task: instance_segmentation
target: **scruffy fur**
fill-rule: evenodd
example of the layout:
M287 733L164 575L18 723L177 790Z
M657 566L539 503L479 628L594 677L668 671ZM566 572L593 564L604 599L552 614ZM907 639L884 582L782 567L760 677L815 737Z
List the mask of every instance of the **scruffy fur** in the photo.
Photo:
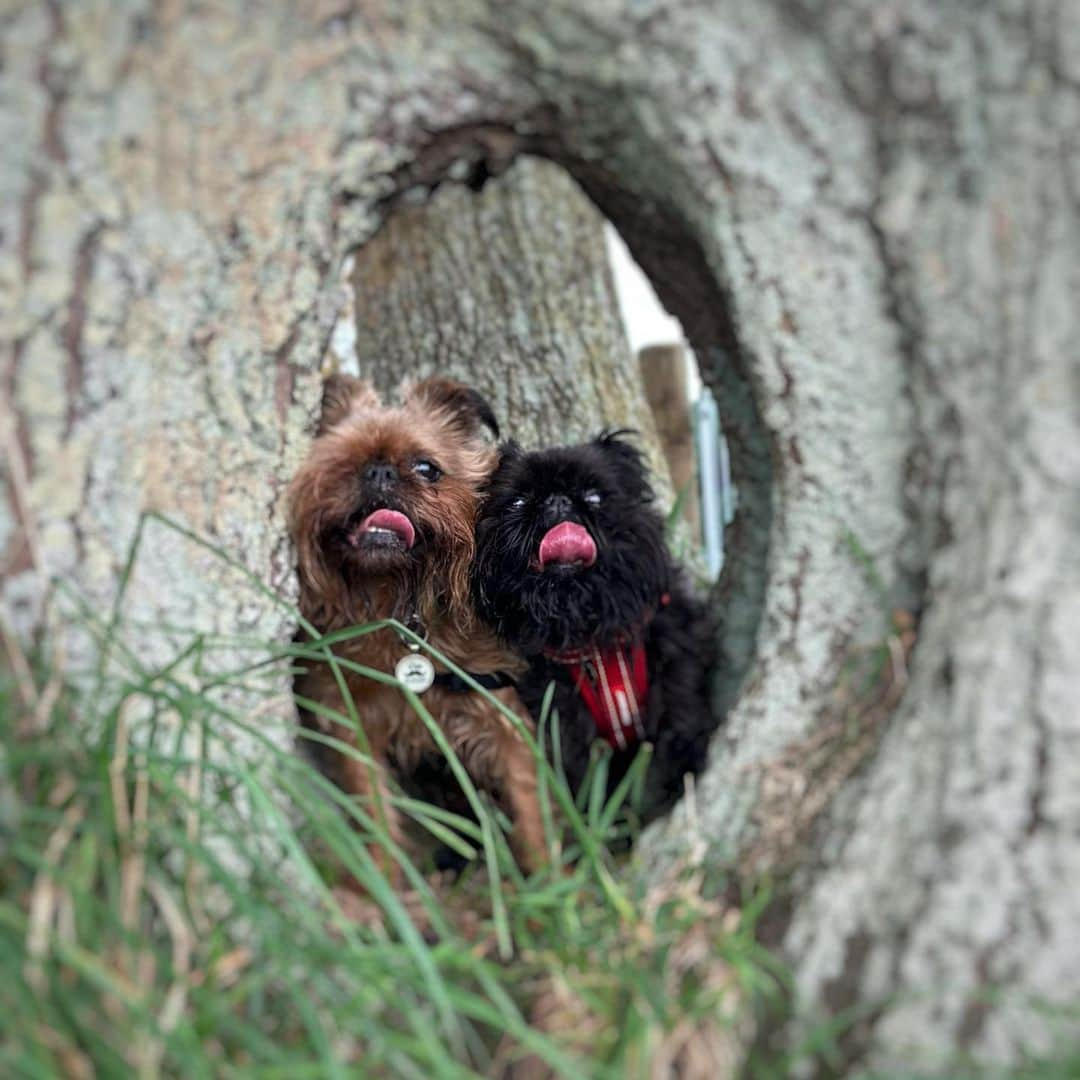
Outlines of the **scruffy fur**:
M414 386L399 408L385 407L367 383L336 375L326 383L321 428L289 491L290 531L297 551L301 614L323 633L392 616L404 622L418 615L431 645L465 669L476 674L520 671L521 660L475 617L468 584L479 492L496 463L497 452L483 438L482 427L496 428L489 406L477 393L449 379L431 378ZM523 868L530 871L543 860L544 846L534 756L509 721L479 694L457 692L434 685L422 695L423 702L442 729L474 782L501 802L514 821L514 849ZM438 748L399 688L344 671L376 767L321 746L315 753L323 767L344 790L364 801L369 812L380 815L394 840L403 841L402 824L388 798L390 776L406 783L419 774L440 776ZM395 630L385 629L334 646L337 656L389 674L407 650ZM358 524L379 508L402 512L416 529L413 547L356 540ZM317 663L296 680L296 693L347 716L345 704L330 666ZM304 724L355 745L353 729L302 709ZM514 689L502 689L494 695L532 725Z
M649 678L644 731L655 749L646 782L645 815L650 818L666 809L683 793L685 775L702 769L709 739L719 720L711 710L709 683L716 656L716 626L666 549L662 519L656 511L641 454L621 433L606 433L588 444L526 453L510 442L503 449L500 465L491 478L478 521L473 584L479 615L508 643L527 656L530 666L518 685L522 698L537 717L548 684L553 683L562 758L569 783L576 792L584 779L597 729L565 665L544 654L641 637L646 648ZM536 560L542 535L564 520L584 525L597 545L596 563L585 568L539 569ZM637 749L614 752L608 789L622 779Z

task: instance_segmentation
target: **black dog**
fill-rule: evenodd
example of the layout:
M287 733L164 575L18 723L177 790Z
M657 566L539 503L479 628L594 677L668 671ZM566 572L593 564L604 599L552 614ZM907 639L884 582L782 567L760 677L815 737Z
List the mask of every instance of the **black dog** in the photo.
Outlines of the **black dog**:
M643 741L652 742L654 751L646 782L643 809L646 820L664 811L683 793L685 773L697 773L704 765L709 737L719 723L710 706L710 677L716 655L716 626L668 553L641 454L616 431L585 445L525 453L513 442L503 447L501 462L491 479L478 517L474 585L478 613L507 641L530 659L530 668L518 688L533 716L539 716L546 689L553 681L563 765L571 787L576 793L586 775L592 741L602 737L614 750L609 776L609 792L625 774Z

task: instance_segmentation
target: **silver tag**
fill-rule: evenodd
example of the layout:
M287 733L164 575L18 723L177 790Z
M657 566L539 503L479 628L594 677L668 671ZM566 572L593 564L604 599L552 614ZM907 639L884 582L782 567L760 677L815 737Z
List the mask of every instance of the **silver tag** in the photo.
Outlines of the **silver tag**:
M433 665L427 657L418 653L411 653L398 660L395 669L395 677L406 687L414 692L419 694L424 692L432 686L435 676L435 670Z

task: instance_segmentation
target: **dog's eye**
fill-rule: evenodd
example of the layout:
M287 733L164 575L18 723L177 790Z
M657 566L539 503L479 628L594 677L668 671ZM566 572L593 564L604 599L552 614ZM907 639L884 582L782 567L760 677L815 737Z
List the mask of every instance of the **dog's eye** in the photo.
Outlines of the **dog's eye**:
M523 496L518 496L509 503L511 509L523 509L527 503L527 499Z
M587 504L595 506L600 504L603 500L602 494L596 490L588 490L584 496L584 500Z
M442 475L442 471L432 462L428 460L417 460L412 467L412 471L426 481L430 483L436 482Z

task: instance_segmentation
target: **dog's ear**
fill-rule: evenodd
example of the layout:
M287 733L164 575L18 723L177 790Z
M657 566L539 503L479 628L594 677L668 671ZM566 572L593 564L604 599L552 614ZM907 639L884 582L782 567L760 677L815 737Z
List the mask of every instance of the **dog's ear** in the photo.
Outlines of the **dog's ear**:
M522 447L516 440L511 439L504 442L499 445L499 465L501 466L521 459L525 453Z
M642 453L628 438L638 434L631 429L605 429L598 434L594 440L596 446L624 467L636 470L644 478L647 471Z
M638 433L630 429L607 429L599 433L593 441L593 445L603 452L608 459L615 465L627 488L634 491L647 501L653 497L646 462L641 450L628 439Z
M358 404L376 406L380 403L373 387L364 380L342 373L333 373L324 381L321 413L317 435L324 434L346 417L353 407Z
M497 439L500 433L499 426L491 406L479 392L455 380L440 376L425 379L415 385L406 393L406 402L416 402L427 408L440 411L446 416L450 424L469 437L479 436L485 426Z
M515 440L508 440L499 444L497 461L485 485L485 492L489 495L496 486L506 480L508 476L508 469L516 462L521 460L524 456L524 450Z

